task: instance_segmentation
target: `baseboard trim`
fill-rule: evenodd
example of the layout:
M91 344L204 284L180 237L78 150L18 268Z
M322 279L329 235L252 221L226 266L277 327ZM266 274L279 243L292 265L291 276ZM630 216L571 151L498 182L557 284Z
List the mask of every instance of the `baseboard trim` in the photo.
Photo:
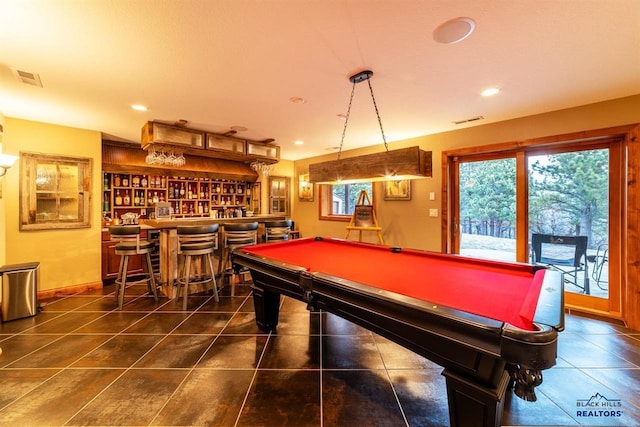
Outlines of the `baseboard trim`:
M95 282L71 286L67 287L44 290L37 291L37 296L38 300L53 298L58 297L71 295L84 292L88 290L100 289L104 286L100 280L99 282Z

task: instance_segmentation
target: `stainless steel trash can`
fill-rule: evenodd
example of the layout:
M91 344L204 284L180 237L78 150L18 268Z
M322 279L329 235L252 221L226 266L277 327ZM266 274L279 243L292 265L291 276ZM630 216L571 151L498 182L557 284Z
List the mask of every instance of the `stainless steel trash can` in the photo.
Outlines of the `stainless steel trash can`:
M37 291L39 284L39 262L32 262L22 264L6 265L0 268L1 283L1 313L3 322L26 317L35 316L38 310L37 301Z

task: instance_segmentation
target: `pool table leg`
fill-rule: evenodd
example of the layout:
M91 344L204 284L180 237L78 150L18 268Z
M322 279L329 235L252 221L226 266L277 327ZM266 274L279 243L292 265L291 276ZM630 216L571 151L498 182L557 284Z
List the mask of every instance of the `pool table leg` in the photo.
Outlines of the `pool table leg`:
M510 380L508 373L504 371L495 388L486 387L472 381L449 370L445 369L442 373L446 378L447 393L451 426L467 426L500 427L503 412L506 390Z
M271 292L258 287L253 287L253 297L256 320L257 325L263 332L275 332L278 323L280 299L280 294Z

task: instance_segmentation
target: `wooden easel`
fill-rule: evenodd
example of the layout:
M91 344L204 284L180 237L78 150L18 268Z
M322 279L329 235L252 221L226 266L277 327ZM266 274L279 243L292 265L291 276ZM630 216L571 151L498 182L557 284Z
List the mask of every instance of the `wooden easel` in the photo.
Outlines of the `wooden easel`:
M351 220L348 226L346 227L347 231L345 239L348 239L351 231L355 230L359 232L359 241L362 241L362 231L373 231L377 232L378 237L380 244L384 245L382 230L377 221L373 207L366 191L362 190L359 195Z

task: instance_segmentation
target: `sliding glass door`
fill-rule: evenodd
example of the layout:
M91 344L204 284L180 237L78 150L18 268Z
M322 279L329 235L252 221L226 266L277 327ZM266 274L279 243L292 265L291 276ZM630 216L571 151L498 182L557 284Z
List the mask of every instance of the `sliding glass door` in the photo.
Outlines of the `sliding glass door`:
M534 155L528 157L529 171L529 235L550 236L540 249L549 251L549 266L565 272L565 291L595 296L601 298L608 298L609 194L609 149L595 149L562 153ZM578 245L568 244L571 236L580 236L586 248L583 252Z
M503 159L463 162L459 166L459 193L460 207L459 218L460 254L474 257L510 261L516 261L516 163L513 157Z
M474 149L468 152L445 153L447 178L444 193L448 194L445 220L448 232L443 242L447 252L488 259L533 263L564 271L566 302L582 307L612 312L619 311L621 306L620 278L621 274L620 246L623 234L621 212L624 195L624 148L621 140L613 138L603 138L597 141L589 140L522 146L505 146L504 150L481 153Z

